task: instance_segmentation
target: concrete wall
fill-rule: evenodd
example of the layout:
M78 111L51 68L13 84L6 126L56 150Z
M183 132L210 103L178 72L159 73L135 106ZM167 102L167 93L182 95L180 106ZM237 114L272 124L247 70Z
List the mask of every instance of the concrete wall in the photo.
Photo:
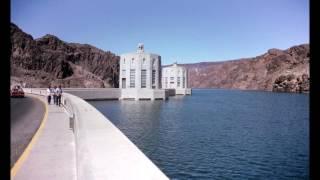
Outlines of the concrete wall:
M167 96L175 96L176 94L176 89L165 89Z
M175 89L148 89L144 88L140 89L128 88L130 89L108 88L63 88L63 92L65 93L69 93L79 97L85 100L112 100L129 99L133 99L137 100L142 99L151 99L149 100L161 99L166 100L169 96L182 95L191 95L193 91L189 88L183 89L179 88ZM46 88L36 88L34 89L27 89L35 92L42 93L42 95L46 95Z
M192 93L192 92L191 88L187 88L185 89L176 89L176 91L175 91L177 95L191 95Z
M115 179L132 179L147 180L168 179L164 173L156 166L117 128L102 114L91 105L82 99L74 95L65 92L63 95L62 101L72 121L76 143L76 155L77 179L83 180L92 179L96 180ZM42 94L46 94L45 90L41 89L24 89L26 93Z
M141 88L143 89L135 88L122 89L114 88L63 88L63 92L65 93L69 93L79 97L85 100L110 100L129 99L133 99L137 100L142 99L146 99L155 100L160 99L165 100L167 99L169 95L165 91L164 89L153 89ZM43 93L41 94L46 95L46 88L37 88L35 89L27 89L34 92Z
M133 99L137 100L142 99L148 99L153 100L160 99L164 100L168 98L167 97L165 91L166 90L160 89L135 89L132 88L128 89L120 89L122 90L121 95L121 99Z
M88 100L118 100L121 96L121 89L115 88L67 88L62 90L65 92L75 95L83 99Z
M79 97L86 100L118 100L121 96L121 90L117 88L63 88L63 93L69 93ZM29 92L40 93L43 95L46 95L46 88L25 88L23 89Z

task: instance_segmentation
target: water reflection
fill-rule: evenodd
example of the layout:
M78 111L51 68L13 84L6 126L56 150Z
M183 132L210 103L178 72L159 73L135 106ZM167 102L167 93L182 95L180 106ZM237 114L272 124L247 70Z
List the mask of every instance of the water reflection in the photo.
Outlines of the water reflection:
M194 90L192 96L178 96L172 97L167 101L114 101L90 102L104 114L123 132L159 167L172 179L263 179L267 177L273 179L308 179L309 161L308 157L309 113L309 96L304 94L274 93L266 92L244 91L212 90Z
M134 139L138 139L140 143L144 145L140 148L153 147L148 151L152 152L153 148L157 147L156 143L158 142L159 136L160 118L160 114L162 110L162 105L163 101L120 101L119 104L120 113L124 116L119 121L117 126L122 127L129 134L129 138L134 137Z

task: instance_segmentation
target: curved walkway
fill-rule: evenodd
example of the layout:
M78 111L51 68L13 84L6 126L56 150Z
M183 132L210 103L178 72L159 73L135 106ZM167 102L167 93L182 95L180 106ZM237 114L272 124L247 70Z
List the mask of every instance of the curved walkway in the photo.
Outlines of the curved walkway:
M45 117L38 130L28 146L11 170L11 179L20 180L33 180L42 179L51 180L55 179L64 180L71 180L76 179L75 158L75 148L73 132L69 128L69 119L63 107L58 107L54 105L46 105L48 113ZM46 103L46 98L42 96L29 95L40 99Z
M92 106L79 97L66 93L65 92L62 101L65 106L61 107L46 104L44 95L47 91L39 89L23 89L29 94L31 93L45 104L46 110L44 118L41 123L39 128L27 147L11 170L11 179L24 180L34 180L41 179L50 180L57 179L61 180L90 179L135 179L139 180L160 179L168 179L164 173L146 156L117 128L104 116ZM74 122L73 126L74 132L69 128L70 124L69 117L73 117Z
M38 99L34 97L30 96L26 96L25 98L11 98L11 108L10 112L11 116L11 159L10 163L11 167L13 166L27 146L31 140L33 136L37 130L44 116L45 111L45 107L43 103Z

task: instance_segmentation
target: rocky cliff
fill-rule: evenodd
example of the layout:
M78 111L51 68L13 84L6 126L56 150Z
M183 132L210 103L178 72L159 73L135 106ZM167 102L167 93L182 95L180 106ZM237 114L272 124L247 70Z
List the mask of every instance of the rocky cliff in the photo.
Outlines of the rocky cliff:
M268 52L262 55L252 58L243 59L219 62L206 62L191 64L184 64L184 66L188 68L189 86L193 88L219 88L251 90L261 90L287 92L309 92L309 44L304 44L302 45L294 46L286 50L272 49L268 50Z
M118 87L119 57L109 51L107 52L86 44L67 43L52 35L47 35L38 39L33 39L32 36L25 33L18 27L14 24L11 24L11 41L12 45L11 54L11 82L14 83L25 82L27 87L47 87L49 84L54 85L61 85L64 87Z
M46 87L50 84L55 86L60 84L64 87L118 87L119 75L119 57L108 51L106 52L87 44L67 43L52 35L47 35L38 39L34 39L29 35L25 33L15 25L11 23L11 34L12 48L11 53L11 79L12 83L25 82L27 87ZM182 65L188 68L189 87L196 88L217 88L259 90L290 92L309 92L309 44L297 45L286 50L272 49L262 55L251 58L219 62L206 62L191 64Z

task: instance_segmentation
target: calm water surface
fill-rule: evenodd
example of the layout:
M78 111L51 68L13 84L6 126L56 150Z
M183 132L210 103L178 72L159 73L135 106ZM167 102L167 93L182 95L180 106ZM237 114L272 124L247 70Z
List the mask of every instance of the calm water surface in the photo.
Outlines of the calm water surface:
M309 94L276 93L268 92L225 90L193 90L193 96L178 96L172 97L167 101L94 101L90 102L108 118L135 144L171 179L305 179L309 179Z

